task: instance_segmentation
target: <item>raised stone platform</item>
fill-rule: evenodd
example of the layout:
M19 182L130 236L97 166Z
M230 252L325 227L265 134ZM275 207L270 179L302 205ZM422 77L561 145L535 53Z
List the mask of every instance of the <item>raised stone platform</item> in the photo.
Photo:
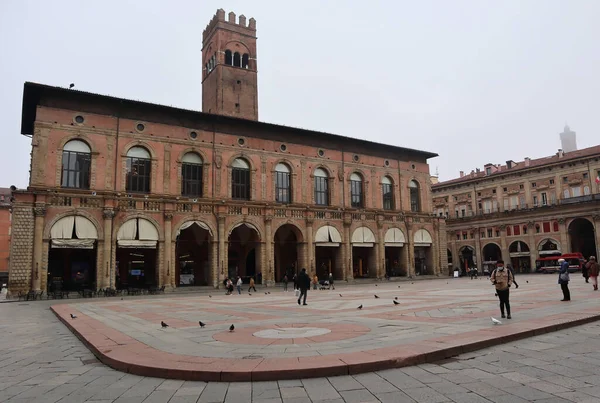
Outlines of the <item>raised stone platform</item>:
M344 375L431 362L478 349L600 319L597 309L600 292L596 292L577 275L572 275L571 290L573 301L559 302L562 296L556 275L522 275L517 277L520 289L511 289L512 320L502 320L502 325L493 325L489 316L499 317L498 301L489 280L450 279L357 286L338 286L336 291L309 291L308 306L298 306L294 293L269 288L270 295L259 289L259 293L226 296L217 290L211 296L149 297L138 299L97 299L90 301L55 305L51 309L90 349L102 362L116 369L144 376L209 381L257 381ZM161 320L170 326L161 329ZM234 332L228 331L231 324L235 325ZM198 320L207 324L201 329Z

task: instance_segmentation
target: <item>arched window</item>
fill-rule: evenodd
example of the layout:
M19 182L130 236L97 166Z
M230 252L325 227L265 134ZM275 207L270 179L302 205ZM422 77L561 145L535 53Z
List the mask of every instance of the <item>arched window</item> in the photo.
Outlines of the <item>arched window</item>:
M352 173L350 178L351 190L351 207L358 208L363 207L363 190L362 177L356 173Z
M203 160L198 154L191 152L185 154L182 159L182 195L191 196L196 196L201 197L203 188Z
M419 212L420 210L420 201L419 186L417 182L413 180L411 180L408 185L410 193L410 201L411 211L414 212Z
M251 188L250 177L250 166L246 160L238 158L232 163L232 198L235 199L246 200L250 200L250 192Z
M226 50L225 53L225 64L228 65L233 65L233 60L232 53L230 50Z
M242 57L242 68L248 69L249 67L249 56L248 54L244 54Z
M150 190L151 166L151 156L147 149L137 146L128 149L126 161L126 190L129 192L139 192L148 193Z
M385 175L382 180L383 205L384 210L393 210L394 208L393 191L393 187L391 179Z
M315 204L325 206L329 205L328 181L329 175L325 170L321 168L317 168L314 172L314 181L315 179L314 188L314 192Z
M233 66L237 67L241 67L241 58L240 53L236 52L235 51L233 58Z
M290 173L289 167L286 164L280 163L275 166L275 179L276 201L280 203L291 203L292 199L291 196Z
M90 189L91 149L86 143L80 140L71 140L64 145L62 159L62 173L61 186L66 187L82 189Z

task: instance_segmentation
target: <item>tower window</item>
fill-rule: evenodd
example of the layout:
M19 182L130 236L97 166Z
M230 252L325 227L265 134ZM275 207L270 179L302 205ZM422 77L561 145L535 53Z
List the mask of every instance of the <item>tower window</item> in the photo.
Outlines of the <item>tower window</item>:
M233 60L232 53L230 50L226 50L225 53L225 64L228 65L233 65Z
M249 68L249 56L248 54L244 54L242 57L242 66L240 67L247 69Z
M237 67L241 67L241 57L239 53L237 52L235 52L233 58L233 66Z

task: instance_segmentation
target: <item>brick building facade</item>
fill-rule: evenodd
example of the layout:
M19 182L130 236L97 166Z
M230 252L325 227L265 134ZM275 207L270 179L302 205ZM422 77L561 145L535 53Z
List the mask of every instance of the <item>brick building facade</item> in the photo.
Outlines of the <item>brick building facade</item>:
M570 253L582 253L586 259L591 255L599 256L600 232L596 229L600 223L600 145L589 148L567 152L561 149L554 155L537 159L526 158L519 162L507 161L505 165L488 164L467 174L462 172L458 178L432 185L434 215L447 218L448 262L451 267L476 267L481 270L501 259L512 264L518 273L535 271L537 259L554 255Z
M28 189L14 191L12 253L9 287L10 292L57 287L76 289L86 288L206 285L218 287L226 276L259 276L269 285L303 266L323 278L330 270L338 280L351 280L357 277L383 277L386 271L396 275L438 274L446 264L445 220L432 217L429 167L426 160L436 154L323 133L258 122L256 74L256 21L230 16L227 23L220 9L204 32L203 113L31 83L25 83L21 133L32 136L31 173Z

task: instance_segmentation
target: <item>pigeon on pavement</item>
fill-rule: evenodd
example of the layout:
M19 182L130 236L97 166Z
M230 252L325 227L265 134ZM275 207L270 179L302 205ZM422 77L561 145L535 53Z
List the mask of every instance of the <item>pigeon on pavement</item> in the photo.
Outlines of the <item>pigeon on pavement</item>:
M503 323L502 322L492 317L491 316L491 320L494 325L498 325Z
M199 321L199 325L201 328L205 327L205 323L204 323L201 321Z
M70 315L72 319L76 319L78 317L76 315L72 314L70 314Z
M357 309L361 310L363 307L362 303L360 306L359 305Z
M394 305L399 305L400 303L398 301L394 300L393 301Z
M339 294L340 297L342 297L342 294Z
M166 328L170 326L163 321L161 321L161 326L162 328Z
M379 297L378 295L374 295L374 296L377 300Z
M229 327L229 331L232 332L234 331L235 327L233 324Z

